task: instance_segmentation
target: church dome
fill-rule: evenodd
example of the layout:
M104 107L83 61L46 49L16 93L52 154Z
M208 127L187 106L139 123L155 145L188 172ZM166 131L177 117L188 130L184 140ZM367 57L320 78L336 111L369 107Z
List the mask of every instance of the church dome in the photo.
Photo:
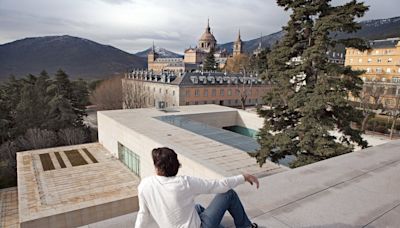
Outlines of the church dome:
M202 41L216 41L216 40L212 33L211 32L206 30L202 35L199 40Z
M211 32L210 25L209 27L209 22L208 20L207 26L204 33L202 35L199 40L198 47L204 51L207 52L211 51L211 50L216 48L216 44L217 42L214 36Z

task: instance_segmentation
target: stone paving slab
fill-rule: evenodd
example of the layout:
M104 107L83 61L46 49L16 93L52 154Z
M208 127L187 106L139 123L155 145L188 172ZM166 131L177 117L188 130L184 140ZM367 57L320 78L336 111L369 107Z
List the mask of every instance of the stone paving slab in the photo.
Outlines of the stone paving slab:
M13 188L0 189L0 227L3 228L20 228L19 223L18 218L19 220L18 211L18 196L17 187L11 187Z
M79 145L21 152L17 153L18 173L18 190L19 212L19 221L22 227L50 227L53 225L59 225L59 227L80 225L86 221L91 222L134 211L137 209L137 189L140 179L119 161L111 156L107 150L99 143ZM59 152L65 163L68 164L66 168L62 168L56 164L54 170L43 171L41 162L38 158L40 154ZM98 160L98 163L91 162L88 156L81 156L88 163L84 165L72 166L66 161L69 161L64 152L70 150L76 150L82 155L84 154L83 148L88 149L93 156ZM115 203L116 209L110 208L106 211L97 212L95 211L114 205ZM58 163L57 159L53 158L51 162Z

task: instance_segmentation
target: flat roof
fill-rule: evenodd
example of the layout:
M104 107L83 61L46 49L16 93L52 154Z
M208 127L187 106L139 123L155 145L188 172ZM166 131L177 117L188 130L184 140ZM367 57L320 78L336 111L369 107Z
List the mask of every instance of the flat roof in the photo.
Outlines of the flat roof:
M175 111L166 112L152 108L122 110L104 111L98 112L98 115L103 115L110 118L122 127L127 128L163 145L174 149L177 153L185 156L207 167L222 176L230 176L239 174L243 172L251 173L260 176L265 176L277 173L288 169L289 168L267 161L261 168L256 162L255 158L250 157L247 152L232 145L216 140L226 130L217 132L213 137L207 137L178 125L173 125L160 119L169 117L189 117L191 115L203 114L214 115L222 118L228 114L238 115L241 110L217 105L195 105L193 106L183 106L177 107ZM245 112L247 115L251 115L255 119L260 118L255 114ZM254 149L255 147L245 143L246 147Z
M12 187L10 188L0 189L0 227L9 228L19 228L18 207L17 191L17 187Z
M39 150L35 150L17 153L18 194L19 208L19 219L21 223L28 221L106 203L137 196L137 187L140 180L131 171L115 158L99 143L77 145L45 149Z
M339 227L350 228L359 227L378 228L382 227L393 228L400 227L400 139L388 143L329 159L266 177L260 179L260 188L258 189L248 184L240 185L235 189L238 194L251 221L255 222L261 227L285 228L300 227L315 227L334 228ZM92 228L99 228L111 226L118 227L133 227L136 217L136 212L86 226ZM202 195L195 201L206 207L214 197L213 195ZM222 223L226 227L235 227L232 218L227 212Z

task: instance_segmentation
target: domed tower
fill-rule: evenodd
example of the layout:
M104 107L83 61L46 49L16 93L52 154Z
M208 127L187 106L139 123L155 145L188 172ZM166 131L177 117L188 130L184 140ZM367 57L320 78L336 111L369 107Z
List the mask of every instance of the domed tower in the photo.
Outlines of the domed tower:
M238 35L238 36L236 41L234 42L233 51L233 56L235 56L239 55L243 53L243 47L241 38L240 29Z
M200 38L198 44L198 48L199 48L206 52L210 52L211 49L215 49L217 44L217 42L211 31L209 24L209 19L207 25L207 26L205 31Z

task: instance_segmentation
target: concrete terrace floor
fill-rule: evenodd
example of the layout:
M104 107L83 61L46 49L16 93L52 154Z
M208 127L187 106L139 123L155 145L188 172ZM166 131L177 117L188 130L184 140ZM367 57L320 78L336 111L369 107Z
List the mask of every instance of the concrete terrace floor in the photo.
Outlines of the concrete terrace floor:
M238 193L252 221L258 223L260 227L275 227L279 228L296 227L342 227L346 228L361 227L377 228L386 227L400 227L400 140L381 145L284 172L269 176L260 179L260 189L256 190L252 185L241 185L235 189ZM129 214L87 226L91 228L112 227L133 227L135 214ZM197 198L201 204L206 205L212 199L212 195L205 195ZM223 221L224 227L234 227L233 222L227 212Z

